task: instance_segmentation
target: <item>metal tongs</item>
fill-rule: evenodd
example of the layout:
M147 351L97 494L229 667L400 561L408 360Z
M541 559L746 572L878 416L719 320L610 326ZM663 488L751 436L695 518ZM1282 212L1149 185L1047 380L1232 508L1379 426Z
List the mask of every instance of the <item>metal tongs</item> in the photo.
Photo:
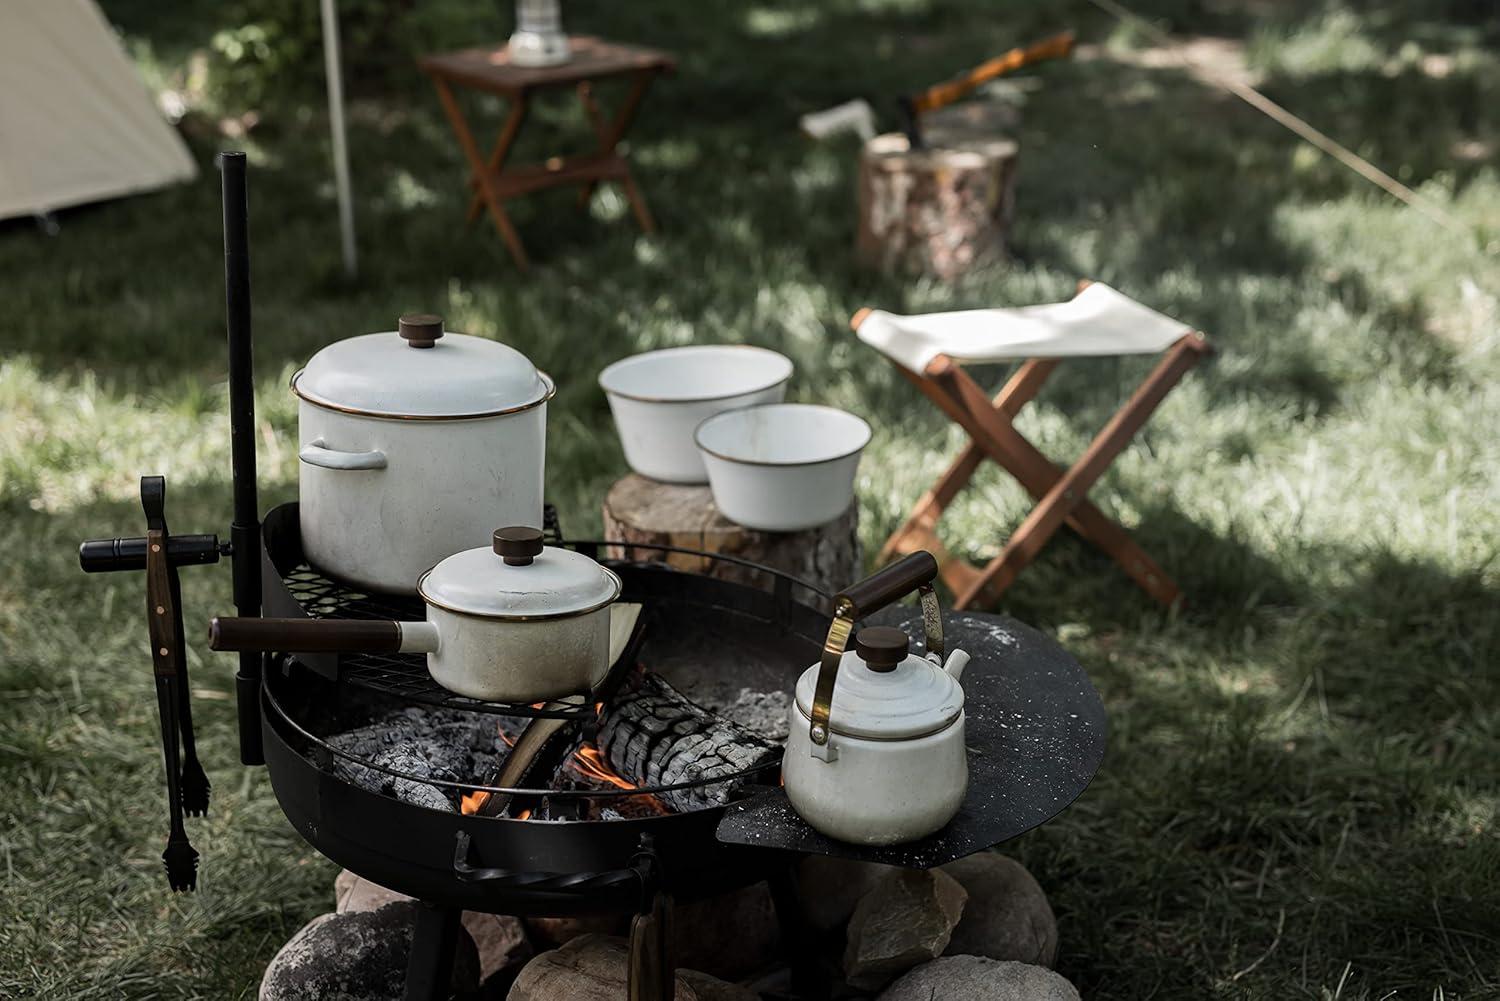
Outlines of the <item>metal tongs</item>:
M178 567L214 563L228 550L214 535L171 536L164 515L165 479L161 476L144 476L139 487L148 531L144 538L92 540L80 546L80 563L87 573L145 569L147 616L167 785L170 822L168 842L162 856L171 889L181 892L195 889L199 855L189 841L183 823L183 813L196 816L207 814L211 785L197 755L192 719Z

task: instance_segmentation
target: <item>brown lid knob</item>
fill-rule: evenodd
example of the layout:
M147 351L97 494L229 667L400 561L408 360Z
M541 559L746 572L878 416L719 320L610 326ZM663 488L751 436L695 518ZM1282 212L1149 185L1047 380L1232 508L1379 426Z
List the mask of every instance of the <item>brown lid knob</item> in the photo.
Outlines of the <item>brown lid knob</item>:
M432 348L437 340L443 336L443 319L435 314L413 314L402 315L398 321L398 331L400 336L407 340L409 346L416 348Z
M536 556L543 552L543 532L539 529L523 526L514 526L495 530L493 534L493 550L502 557L507 565L516 566L530 565Z
M899 628L884 626L862 628L856 635L855 642L856 652L872 670L882 673L891 671L907 657L909 649L909 637Z

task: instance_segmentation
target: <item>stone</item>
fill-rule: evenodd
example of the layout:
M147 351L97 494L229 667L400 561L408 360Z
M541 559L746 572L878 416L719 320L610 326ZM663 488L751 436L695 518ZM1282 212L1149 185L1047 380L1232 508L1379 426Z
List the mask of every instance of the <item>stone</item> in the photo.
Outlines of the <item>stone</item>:
M587 933L573 939L558 949L540 954L524 967L507 996L507 1001L617 1001L628 996L629 949L626 938ZM754 1001L755 994L699 972L679 969L674 987L674 1001Z
M892 866L847 860L826 856L807 856L798 863L796 873L798 897L808 923L818 932L826 933L842 927L847 923L860 899L869 891L880 877L899 870Z
M531 950L521 919L515 917L477 912L465 911L461 920L477 949L481 981L488 980L494 973L530 958ZM336 913L374 911L392 902L409 901L413 898L379 885L348 870L342 870L335 881Z
M1081 1001L1079 993L1069 981L1044 967L974 956L952 956L936 959L913 968L898 979L879 995L878 1001L931 1001L936 998L970 1001Z
M691 987L695 993L698 1001L759 1001L760 995L749 988L722 980L707 973L691 969L678 970L678 979Z
M762 882L714 897L688 903L676 902L671 919L672 938L676 961L679 965L701 971L726 980L740 980L763 970L778 960L779 927L772 898L767 885Z
M967 894L957 880L939 870L899 870L882 875L859 901L849 922L843 963L846 980L854 987L874 991L914 966L940 956L946 948L964 910Z
M531 917L524 919L525 928L529 937L539 950L555 949L583 935L591 934L612 935L622 935L628 931L630 915L610 913L606 914L590 914L565 917Z
M964 887L968 897L960 922L954 930L944 955L971 955L1052 967L1056 958L1058 938L1055 916L1040 885L1020 862L998 853L984 851L942 866L941 870L955 879Z
M481 982L487 981L497 973L529 959L533 952L521 920L517 917L479 912L465 911L461 923L472 939L477 951Z
M269 963L258 993L259 1001L383 1001L402 996L414 921L420 904L398 900L375 910L326 914L313 919L291 938ZM455 991L474 991L479 985L479 965L475 947L467 932L460 932L450 987Z
M375 883L345 869L340 872L335 881L336 913L352 911L373 911L389 903L412 900L413 898Z

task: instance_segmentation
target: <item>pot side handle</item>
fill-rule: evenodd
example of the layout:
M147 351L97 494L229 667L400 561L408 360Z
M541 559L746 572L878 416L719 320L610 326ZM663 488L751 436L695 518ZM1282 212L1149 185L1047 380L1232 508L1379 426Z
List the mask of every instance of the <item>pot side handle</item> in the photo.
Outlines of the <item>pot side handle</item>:
M880 610L915 590L920 592L926 641L926 656L941 663L943 648L941 617L933 585L939 569L936 559L928 551L918 550L834 595L834 615L824 645L811 711L809 732L813 756L828 763L836 759L837 751L830 744L832 699L840 663L856 620Z
M323 439L317 438L305 445L299 452L300 461L307 464L333 470L365 470L384 469L387 465L387 458L383 452L376 450L357 452L341 451L327 447Z

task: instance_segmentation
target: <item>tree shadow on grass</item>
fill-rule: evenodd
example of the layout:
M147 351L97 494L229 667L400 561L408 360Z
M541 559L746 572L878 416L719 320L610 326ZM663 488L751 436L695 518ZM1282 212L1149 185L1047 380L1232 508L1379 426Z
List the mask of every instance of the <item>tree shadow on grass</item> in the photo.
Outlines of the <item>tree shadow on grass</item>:
M1330 553L1328 558L1353 569L1347 583L1334 588L1292 581L1298 605L1280 606L1268 596L1228 625L1196 606L1158 632L1101 630L1073 643L1111 707L1111 750L1099 779L1075 809L1012 847L1041 875L1070 938L1061 965L1086 993L1125 997L1209 990L1274 991L1300 981L1311 993L1338 980L1345 963L1354 963L1353 996L1375 998L1393 990L1480 992L1493 976L1481 959L1493 952L1500 911L1483 888L1500 873L1500 850L1488 832L1499 787L1490 764L1500 699L1500 626L1491 612L1500 596L1490 579L1379 551Z

